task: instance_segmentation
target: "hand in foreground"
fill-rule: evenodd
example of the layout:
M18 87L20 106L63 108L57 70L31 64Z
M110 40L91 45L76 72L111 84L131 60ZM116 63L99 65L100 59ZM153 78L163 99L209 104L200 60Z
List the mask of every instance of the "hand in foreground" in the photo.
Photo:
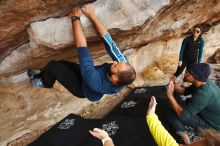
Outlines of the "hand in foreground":
M150 100L149 105L147 113L148 115L155 112L157 103L155 98L153 95L151 98L151 102Z
M94 128L92 132L91 129L89 132L95 137L101 140L107 137L109 137L108 133L105 131L98 128Z
M170 79L171 82L172 80L175 85L176 83L176 77L173 75Z
M95 15L95 11L94 7L90 4L88 4L82 7L82 11L87 17L91 17Z
M174 85L173 81L170 81L167 92L167 95L168 97L173 96L174 89Z
M69 16L76 16L80 17L82 15L82 11L81 11L80 7L75 7L77 8L73 8L69 14Z

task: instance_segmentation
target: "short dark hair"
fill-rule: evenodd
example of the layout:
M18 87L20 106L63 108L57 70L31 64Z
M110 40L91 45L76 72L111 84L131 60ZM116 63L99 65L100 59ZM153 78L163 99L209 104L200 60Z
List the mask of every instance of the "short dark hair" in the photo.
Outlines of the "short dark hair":
M118 72L117 75L119 79L118 84L123 85L128 85L132 83L133 83L134 79L135 81L136 76L136 72L132 66L128 63L126 63L127 65L126 67L128 68L124 71Z
M199 28L202 34L204 32L203 29L202 25L198 24L193 27L195 28Z
M199 28L201 32L202 33L198 36L202 37L202 35L204 32L203 26L200 24L198 24L193 27L195 28Z

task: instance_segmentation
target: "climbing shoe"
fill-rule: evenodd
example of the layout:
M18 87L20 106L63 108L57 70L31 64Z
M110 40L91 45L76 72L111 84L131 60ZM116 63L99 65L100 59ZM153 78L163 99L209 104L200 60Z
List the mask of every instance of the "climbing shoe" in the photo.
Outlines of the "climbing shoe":
M31 82L32 86L36 87L40 87L43 88L44 86L42 81L41 78L34 78L36 79L32 79Z
M35 78L35 74L36 75L38 74L33 70L27 70L27 74L30 79L34 79Z

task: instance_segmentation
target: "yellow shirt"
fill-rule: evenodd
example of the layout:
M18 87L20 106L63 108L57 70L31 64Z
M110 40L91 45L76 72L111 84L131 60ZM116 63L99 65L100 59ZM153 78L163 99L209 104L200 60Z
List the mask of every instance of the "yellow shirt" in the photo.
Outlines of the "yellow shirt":
M154 113L151 114L146 116L147 123L149 127L151 133L158 146L179 146L179 145L175 140L168 132L163 126L159 120L156 114Z

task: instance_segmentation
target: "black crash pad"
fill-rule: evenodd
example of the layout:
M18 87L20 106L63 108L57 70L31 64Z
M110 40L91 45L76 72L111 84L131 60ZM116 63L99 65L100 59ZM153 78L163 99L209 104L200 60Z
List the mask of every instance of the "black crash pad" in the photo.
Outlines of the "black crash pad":
M97 127L105 130L109 133L113 140L116 146L157 146L148 128L146 121L146 114L148 106L151 96L155 96L158 103L156 113L163 124L166 126L167 121L166 116L166 112L169 106L166 98L165 91L163 86L159 86L157 87L152 87L136 88L110 113L104 118L100 120L87 120L75 115L71 114L55 125L29 146L77 146L102 146L101 141L95 138L88 133L89 130ZM69 128L64 128L69 126Z

